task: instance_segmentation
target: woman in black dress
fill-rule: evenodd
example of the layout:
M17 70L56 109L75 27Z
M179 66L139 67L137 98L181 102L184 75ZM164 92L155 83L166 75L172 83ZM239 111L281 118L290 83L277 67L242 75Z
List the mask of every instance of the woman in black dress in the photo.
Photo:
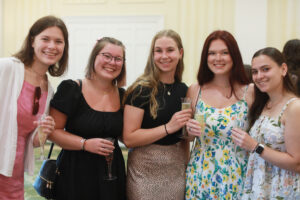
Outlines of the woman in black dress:
M164 30L157 33L152 41L149 55L144 74L137 79L128 89L124 114L124 127L123 136L125 145L131 148L128 155L127 186L127 198L130 200L152 200L156 199L173 200L184 200L185 182L185 170L188 159L189 146L187 141L179 138L182 128L191 117L192 113L191 109L181 111L181 98L186 96L187 90L187 86L181 82L184 67L183 62L183 49L180 36L174 30Z
M121 107L121 99L125 89L119 88L125 80L125 47L121 42L113 38L104 37L97 42L91 53L86 70L86 78L81 81L65 80L60 84L54 97L51 103L51 108L50 112L56 123L56 130L48 137L57 144L62 147L57 163L59 171L56 186L56 193L57 199L70 200L82 199L125 200L125 168L124 161L121 150L118 144L117 138L121 136L123 125L123 111ZM105 156L113 152L112 174L118 179L108 181L103 178L107 172L107 166ZM104 139L108 137L112 137L116 139L114 143Z

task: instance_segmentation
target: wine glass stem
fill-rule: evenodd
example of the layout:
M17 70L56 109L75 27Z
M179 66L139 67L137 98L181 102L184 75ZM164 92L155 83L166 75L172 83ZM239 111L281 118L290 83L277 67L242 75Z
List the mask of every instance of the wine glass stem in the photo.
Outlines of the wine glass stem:
M44 145L42 143L40 146L41 159L44 159Z
M112 175L112 168L111 170L112 166L112 162L109 162L107 163L108 167L108 177L110 177L111 179Z

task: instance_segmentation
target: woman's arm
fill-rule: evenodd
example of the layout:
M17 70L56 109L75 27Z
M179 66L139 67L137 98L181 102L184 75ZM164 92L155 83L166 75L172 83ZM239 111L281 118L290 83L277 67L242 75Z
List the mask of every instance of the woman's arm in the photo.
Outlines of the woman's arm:
M50 107L50 115L53 116L56 126L55 124L55 129L53 133L49 135L49 139L54 142L60 146L64 149L71 150L82 150L89 151L89 152L101 155L106 156L113 151L114 148L113 143L107 140L99 138L95 138L84 140L86 139L79 136L78 136L64 130L66 124L67 118L67 116L63 113L54 108Z
M285 125L285 132L284 132L286 151L288 152L281 152L265 146L263 151L260 156L267 161L280 168L300 173L300 153L299 155L300 149L300 125L299 121L300 115L300 100L296 100L289 105L283 115L283 119L282 121ZM238 129L233 129L233 138L235 143L245 149L252 152L258 143L245 132Z
M186 125L188 134L188 136L187 140L192 141L196 136L200 136L201 134L201 128L199 122L193 119L190 119L187 123ZM198 83L195 83L190 86L187 93L187 97L191 98L192 99L192 103L193 115L194 115L196 110L195 108L197 103L198 95L200 87Z
M128 148L147 145L147 144L151 144L156 141L164 137L168 134L172 134L174 133L184 126L188 119L190 119L192 111L193 110L189 109L177 112L173 115L171 119L167 124L156 127L149 129L142 129L141 126L144 114L144 110L140 108L129 105L125 105L124 114L124 118L123 137L124 143Z

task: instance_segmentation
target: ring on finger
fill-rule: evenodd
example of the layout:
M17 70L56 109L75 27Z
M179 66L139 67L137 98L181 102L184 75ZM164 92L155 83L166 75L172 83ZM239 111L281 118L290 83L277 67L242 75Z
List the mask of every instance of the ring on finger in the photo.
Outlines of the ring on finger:
M193 128L189 127L189 131L192 131L192 129Z

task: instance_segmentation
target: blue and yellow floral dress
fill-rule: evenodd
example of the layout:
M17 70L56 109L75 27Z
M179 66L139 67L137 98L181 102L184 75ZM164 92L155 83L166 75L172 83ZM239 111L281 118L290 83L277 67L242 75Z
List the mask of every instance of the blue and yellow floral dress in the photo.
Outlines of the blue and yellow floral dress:
M243 129L247 129L248 123L247 119L248 107L246 100L245 102L246 87L243 98L232 105L224 108L216 108L206 104L201 98L201 89L200 89L196 107L195 113L205 114L205 119L206 125L204 133L201 137L196 137L195 145L191 153L191 157L186 172L186 194L185 198L188 200L194 200L199 199L203 200L214 199L241 199L243 188L243 184L245 176L248 156L246 151L236 146L233 142L231 135L231 128L238 126Z

